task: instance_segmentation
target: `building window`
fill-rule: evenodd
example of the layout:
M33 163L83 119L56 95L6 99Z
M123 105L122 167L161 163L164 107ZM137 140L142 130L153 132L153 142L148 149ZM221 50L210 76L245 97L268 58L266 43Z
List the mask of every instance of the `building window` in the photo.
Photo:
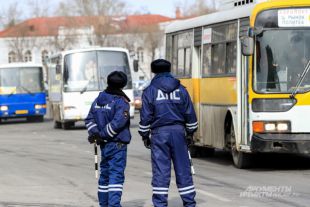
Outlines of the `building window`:
M25 52L24 57L24 61L27 62L31 62L32 61L32 57L31 50L30 52L29 50Z
M48 55L48 51L47 50L43 50L41 53L41 58L42 64L46 64L49 57Z
M12 51L10 53L9 51L8 58L8 62L11 63L16 62L16 53Z

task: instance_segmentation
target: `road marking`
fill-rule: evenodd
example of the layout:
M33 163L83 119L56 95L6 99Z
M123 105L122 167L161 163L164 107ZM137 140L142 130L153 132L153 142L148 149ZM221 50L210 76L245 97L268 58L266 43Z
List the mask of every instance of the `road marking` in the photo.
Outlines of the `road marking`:
M215 194L211 193L208 192L203 190L197 189L197 186L195 189L197 193L199 193L213 198L220 201L225 202L231 202L231 200ZM176 182L172 180L171 183L175 184L176 186Z
M202 190L196 188L196 192L207 196L223 202L231 202L233 201L229 199L215 194ZM149 176L152 176L152 173L150 172L145 172L143 173ZM171 183L175 185L176 185L176 182L173 180L171 180Z
M211 193L198 189L196 189L196 193L197 192L204 195L208 196L223 202L231 202L231 200L215 194Z

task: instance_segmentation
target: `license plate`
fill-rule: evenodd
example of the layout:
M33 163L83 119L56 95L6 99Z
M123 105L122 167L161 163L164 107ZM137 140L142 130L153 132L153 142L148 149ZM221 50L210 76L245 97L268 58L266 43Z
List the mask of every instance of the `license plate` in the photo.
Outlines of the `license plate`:
M17 110L16 112L15 110L15 114L19 115L24 114L28 114L28 110Z

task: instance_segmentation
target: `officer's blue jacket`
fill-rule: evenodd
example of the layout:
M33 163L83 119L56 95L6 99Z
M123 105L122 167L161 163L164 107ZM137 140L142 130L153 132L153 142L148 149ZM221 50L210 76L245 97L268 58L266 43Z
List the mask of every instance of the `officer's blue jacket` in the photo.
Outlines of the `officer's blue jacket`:
M98 132L102 138L108 141L112 141L125 143L129 143L131 139L131 135L129 130L130 122L130 118L129 111L130 107L128 102L123 97L109 94L105 92L101 92L95 100L92 105L88 115L85 121L86 126L88 130L90 136Z
M148 87L143 91L142 100L142 108L140 112L141 120L139 126L139 132L142 137L149 137L150 131L156 128L164 126L175 125L181 125L185 127L188 134L192 134L198 129L198 124L196 116L192 102L188 93L184 86L181 85L179 80L175 79L170 73L158 73L153 79Z

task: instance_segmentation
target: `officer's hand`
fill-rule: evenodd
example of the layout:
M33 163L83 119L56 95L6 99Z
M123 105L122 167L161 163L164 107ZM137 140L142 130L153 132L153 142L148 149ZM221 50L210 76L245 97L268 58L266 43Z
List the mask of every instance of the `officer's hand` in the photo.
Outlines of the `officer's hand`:
M149 137L143 137L144 146L148 149L151 149L151 141Z
M96 133L88 137L88 140L90 144L92 144L96 142L96 144L100 144L100 143L105 141L100 137L99 133Z
M95 139L96 141L95 136L92 135L88 137L88 140L90 144L91 144L95 143Z
M186 142L188 147L189 147L194 144L193 137L193 135L192 134L188 134L186 137Z

